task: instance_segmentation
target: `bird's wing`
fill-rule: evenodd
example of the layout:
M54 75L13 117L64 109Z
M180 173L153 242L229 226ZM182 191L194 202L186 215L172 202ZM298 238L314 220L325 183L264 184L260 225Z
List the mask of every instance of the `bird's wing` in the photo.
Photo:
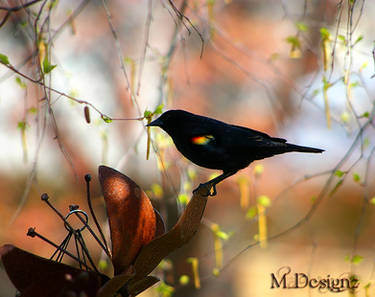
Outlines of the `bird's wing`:
M222 150L222 146L226 147L230 146L234 148L239 147L245 148L246 147L268 147L283 143L287 143L285 139L271 137L265 133L245 127L235 125L231 125L223 122L212 119L205 119L205 121L198 124L195 122L186 129L186 135L189 139L189 143L212 150Z
M254 141L273 141L282 143L286 143L287 141L286 139L280 138L272 137L265 133L255 130L245 127L233 125L231 125L231 126L240 130L241 131L246 132L246 138L249 139L249 138Z

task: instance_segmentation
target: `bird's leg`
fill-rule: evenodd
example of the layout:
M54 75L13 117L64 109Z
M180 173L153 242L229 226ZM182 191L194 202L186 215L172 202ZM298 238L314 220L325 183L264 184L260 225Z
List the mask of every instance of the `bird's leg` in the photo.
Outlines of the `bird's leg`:
M201 187L208 187L209 189L207 196L214 196L217 194L216 187L217 184L230 176L236 173L238 171L228 171L230 172L225 172L222 174L216 177L205 183L199 185L199 187L192 191L194 193ZM212 194L211 191L211 187L212 189Z

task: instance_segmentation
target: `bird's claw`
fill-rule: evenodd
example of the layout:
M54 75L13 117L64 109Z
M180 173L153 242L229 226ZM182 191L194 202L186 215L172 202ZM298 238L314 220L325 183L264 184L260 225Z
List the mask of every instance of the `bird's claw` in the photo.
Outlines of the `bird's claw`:
M197 188L193 190L193 194L200 192L201 195L206 197L209 196L216 196L217 193L216 188L216 184L206 183L202 183L204 184L200 184ZM202 193L203 191L204 189L204 193Z
M216 184L213 184L212 187L209 192L209 196L216 196L217 193L216 188Z

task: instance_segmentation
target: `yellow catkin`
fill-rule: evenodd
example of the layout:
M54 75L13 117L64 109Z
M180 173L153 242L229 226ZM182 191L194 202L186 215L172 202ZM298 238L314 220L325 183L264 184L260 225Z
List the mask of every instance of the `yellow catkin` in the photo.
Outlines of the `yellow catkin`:
M299 59L302 55L302 51L301 53L300 47L299 49L296 45L292 45L291 49L289 53L290 58L295 59Z
M211 227L214 237L214 245L216 268L221 269L223 265L223 254L222 243L221 239L218 235L217 232L219 232L219 226L216 224L212 224Z
M149 126L145 129L147 129L147 145L146 156L146 160L150 159L149 158L150 153L151 139L151 135L150 128ZM148 124L151 123L151 117L150 117L146 119Z
M26 133L26 129L24 128L25 129L21 129L21 137L23 152L23 159L24 163L27 163L28 159L28 151L27 146Z
M262 248L266 248L267 246L267 225L265 213L265 207L262 205L258 203L257 205L258 211L258 230L260 246Z
M192 264L192 271L193 275L194 283L195 288L198 289L200 288L200 284L199 269L199 263L197 258L193 257L192 257L187 260Z
M350 81L350 78L349 69L348 69L345 74L344 78L344 82L346 86L346 96L347 100L346 101L347 109L351 110L352 109L351 102L350 102L352 99L352 85Z
M39 55L39 59L41 67L43 67L43 62L46 56L46 45L44 41L42 40L41 40L38 45Z
M364 287L365 291L365 297L370 297L370 289L371 285L369 284Z
M329 59L330 55L329 54L329 40L328 38L324 38L322 42L322 46L323 62L323 67L324 71L326 71L328 70L329 62L330 62Z
M329 35L324 35L322 42L321 41L323 60L323 66L324 72L327 72L329 67L330 61L330 50L329 46L330 40ZM329 83L327 82L325 76L323 79L324 82L323 87L323 94L325 109L325 113L327 125L328 128L331 128L331 119L329 103L328 97L328 93Z
M210 31L210 36L212 40L215 36L215 32L214 21L215 20L214 13L214 8L215 0L208 0L207 2L208 16Z
M327 125L328 128L331 128L331 120L330 109L328 97L328 88L324 83L323 89L323 93L325 109L325 113Z
M240 205L242 209L248 209L249 205L250 188L248 179L244 176L240 176L238 179L238 183L240 191Z
M221 269L223 266L223 258L222 247L222 243L221 239L216 236L215 237L214 245L215 247L215 252L216 268Z

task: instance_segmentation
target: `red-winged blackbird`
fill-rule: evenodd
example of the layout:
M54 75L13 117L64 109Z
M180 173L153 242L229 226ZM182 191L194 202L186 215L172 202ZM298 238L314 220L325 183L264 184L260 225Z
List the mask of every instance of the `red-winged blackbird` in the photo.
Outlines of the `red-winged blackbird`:
M171 136L177 148L187 159L200 166L212 169L218 169L223 171L223 174L205 183L213 186L213 196L216 192L215 185L224 179L234 174L239 170L248 166L251 162L287 152L297 152L320 153L325 150L315 148L307 147L286 143L286 139L271 137L264 133L244 127L229 124L210 118L193 114L182 110L169 110L163 114L157 119L148 124L148 126L159 126Z

